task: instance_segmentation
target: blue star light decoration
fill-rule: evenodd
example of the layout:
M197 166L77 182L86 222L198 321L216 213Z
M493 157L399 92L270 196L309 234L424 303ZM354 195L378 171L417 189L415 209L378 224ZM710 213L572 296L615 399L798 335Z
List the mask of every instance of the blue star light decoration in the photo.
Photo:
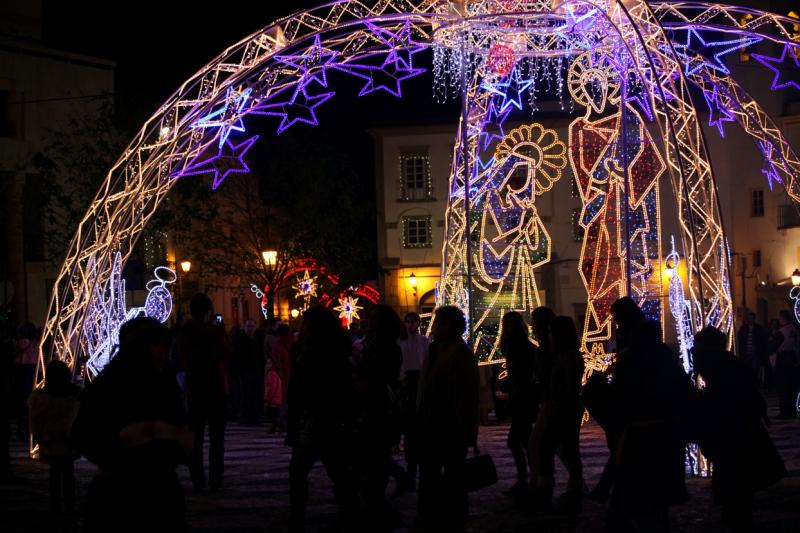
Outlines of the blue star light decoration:
M505 136L503 124L510 113L512 109L508 109L504 112L499 112L493 98L488 108L483 126L480 132L479 139L483 152L487 149L495 139L502 140ZM490 125L495 125L499 133L486 129Z
M376 39L389 50L381 65L365 64L356 62L340 64L334 67L340 70L368 81L359 92L359 96L364 96L371 93L382 90L396 97L402 97L401 82L409 78L417 76L425 72L425 68L414 68L413 63L413 55L424 49L424 46L412 40L410 23L406 22L400 30L395 33L385 28L380 28L370 23L366 24Z
M684 57L686 75L691 75L705 67L730 75L730 71L723 61L722 57L734 51L743 49L761 41L759 37L743 37L729 40L717 41L706 40L696 29L688 29L687 34L686 44L674 46L676 50ZM710 59L692 66L693 53L698 53Z
M773 71L774 75L771 87L774 90L790 87L800 90L800 46L788 44L784 46L781 56L777 58L755 53L751 54L752 57L769 69Z
M258 115L280 116L282 119L277 130L279 134L297 123L305 123L310 125L317 126L318 122L315 109L334 96L335 92L327 92L316 95L310 95L307 86L298 85L289 100L284 102L262 103L252 109L251 113Z
M185 168L174 175L176 177L214 173L212 190L216 190L230 173L249 173L250 169L244 160L246 154L259 137L256 135L235 146L227 139L225 146L218 148L211 144L189 164Z
M232 88L228 88L223 106L219 109L195 121L191 126L193 128L208 129L206 128L219 128L219 147L222 148L225 144L232 131L244 132L245 128L242 119L242 113L252 90L249 88L241 92L237 92Z
M322 47L320 35L316 35L313 44L301 54L291 55L278 55L275 59L279 62L291 67L296 68L302 73L299 83L299 86L304 88L313 82L317 82L320 86L328 88L327 70L338 57L338 52Z
M493 82L486 82L482 83L482 88L490 92L495 94L495 99L500 99L501 101L498 107L498 113L503 113L510 109L512 106L519 110L522 110L522 97L528 89L533 83L533 80L527 79L521 79L516 82L513 70L505 81Z
M724 138L724 131L723 122L734 122L735 119L732 113L725 107L720 104L719 94L716 86L715 85L711 94L704 92L703 94L709 109L709 126L716 126L721 136Z

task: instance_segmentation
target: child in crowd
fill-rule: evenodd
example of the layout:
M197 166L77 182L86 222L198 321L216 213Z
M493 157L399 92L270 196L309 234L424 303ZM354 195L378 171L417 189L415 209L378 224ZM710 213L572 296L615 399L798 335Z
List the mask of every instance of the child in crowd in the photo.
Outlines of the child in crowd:
M283 387L282 380L276 369L275 363L271 357L266 358L264 389L264 405L268 420L272 422L270 433L275 433L279 425L279 409L283 402Z

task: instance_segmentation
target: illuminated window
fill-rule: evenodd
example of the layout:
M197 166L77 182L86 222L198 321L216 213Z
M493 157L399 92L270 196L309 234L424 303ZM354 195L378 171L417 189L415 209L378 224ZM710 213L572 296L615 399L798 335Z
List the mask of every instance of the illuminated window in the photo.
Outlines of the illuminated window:
M429 158L427 153L411 153L400 155L400 199L407 201L416 201L432 199L432 184Z
M416 248L429 247L432 245L431 216L420 216L416 217L403 217L403 246L406 248Z

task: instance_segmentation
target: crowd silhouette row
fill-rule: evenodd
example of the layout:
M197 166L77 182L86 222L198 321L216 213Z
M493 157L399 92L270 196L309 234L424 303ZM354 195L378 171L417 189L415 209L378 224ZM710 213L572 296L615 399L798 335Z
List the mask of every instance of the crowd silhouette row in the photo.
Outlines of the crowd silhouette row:
M184 495L177 468L186 463L194 490L223 490L225 429L229 419L256 426L266 416L269 434L281 433L290 447L288 531L305 531L311 468L320 461L332 483L339 519L333 531L392 531L403 518L388 498L416 490L418 499L415 523L419 531L462 531L468 524L468 488L480 485L492 461L477 461L479 425L486 422L486 394L504 400L509 425L507 443L517 474L505 494L521 506L538 512L580 514L584 497L607 502L606 530L613 533L668 531L668 508L688 500L685 477L688 445L696 444L713 467L713 492L725 524L737 531L753 531L753 494L779 481L787 472L766 428L770 425L761 385L777 386L782 418L794 417L797 359L792 318L782 312L780 327L767 332L750 316L738 335L739 358L728 352L726 335L711 326L697 333L692 354L695 374L687 376L677 355L662 341L661 323L648 320L630 297L613 303L616 357L606 372L592 374L585 383L580 340L573 320L542 306L532 312L530 326L521 313L507 312L502 319L500 347L508 375L496 389L490 387L492 367L481 367L464 339L467 321L458 307L436 309L430 340L419 332L420 316L410 312L403 321L391 307L374 305L363 328L346 331L332 311L318 305L304 311L297 335L286 324L272 323L264 336L251 320L228 336L222 326L211 322L212 304L202 293L191 299L191 319L169 331L153 319L137 318L122 325L118 350L109 365L81 390L74 384L72 371L59 360L47 364L45 386L29 395L29 423L16 424L21 437L29 432L50 469L50 498L52 510L76 511L74 460L81 455L98 466L85 498L85 531L140 531L157 521L159 529L179 532L187 529ZM605 432L610 457L597 484L589 492L583 474L579 436L586 410ZM8 379L4 380L2 480L13 480L8 460L9 420L16 414ZM4 335L4 363L30 350L34 341L13 343ZM565 465L569 477L562 495L556 498L555 458ZM203 456L204 434L208 433L208 477ZM6 364L4 377L14 374Z

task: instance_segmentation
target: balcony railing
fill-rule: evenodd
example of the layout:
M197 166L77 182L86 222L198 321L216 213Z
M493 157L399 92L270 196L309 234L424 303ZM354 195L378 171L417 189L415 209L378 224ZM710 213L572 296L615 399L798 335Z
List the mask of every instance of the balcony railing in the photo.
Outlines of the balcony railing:
M785 229L789 228L800 227L800 213L795 205L781 205L778 210L778 221L777 225L778 229Z

